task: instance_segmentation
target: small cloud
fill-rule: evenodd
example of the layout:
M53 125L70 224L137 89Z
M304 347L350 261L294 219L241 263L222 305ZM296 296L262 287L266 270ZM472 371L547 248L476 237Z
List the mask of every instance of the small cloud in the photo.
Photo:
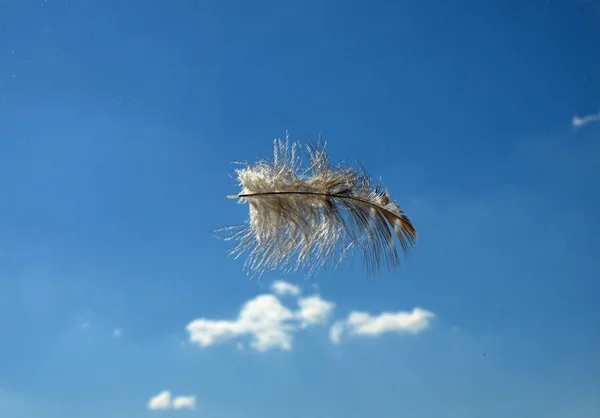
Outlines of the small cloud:
M344 330L344 325L343 321L337 321L331 326L330 330L329 335L331 341L336 345L340 343L341 341L342 334Z
M175 409L191 409L191 410L195 409L196 405L196 397L194 396L178 396L173 399L172 406Z
M151 398L148 402L148 408L152 410L182 409L195 409L196 405L196 396L180 396L173 398L171 392L166 389L155 396Z
M116 338L120 338L122 335L122 330L119 328L115 328L113 332L113 336Z
M298 302L300 308L296 315L296 316L300 322L300 327L305 328L312 325L322 324L327 322L335 306L332 302L326 301L319 296L313 296L305 298L301 298Z
M171 393L165 390L150 399L148 403L148 408L152 410L163 410L171 408Z
M393 313L386 312L375 316L365 312L354 311L344 320L335 322L330 329L330 340L335 344L339 344L344 334L351 336L360 336L375 337L387 333L405 333L416 334L429 328L431 320L436 316L432 312L416 307L411 312L401 311Z
M590 123L600 121L600 112L597 112L599 113L589 115L582 117L574 116L572 120L572 126L575 128L579 128Z
M248 301L243 306L236 320L231 321L225 320L212 320L203 318L197 319L189 323L186 328L189 334L189 342L205 347L226 341L244 335L253 335L251 346L258 351L265 351L275 348L286 350L291 350L291 335L292 327L288 322L294 318L294 313L284 306L280 302L274 295L265 294Z
M200 318L189 323L186 328L189 336L189 341L203 347L225 342L246 335L251 336L250 347L257 351L262 352L274 349L289 351L292 347L292 334L297 331L311 326L323 324L327 321L334 307L333 303L324 300L317 296L298 299L299 310L293 310L283 305L274 294L262 294L248 301L243 305L236 320L216 320Z
M78 324L78 328L83 330L88 329L92 326L91 325L89 322L85 321L80 321Z
M245 345L241 342L239 342L236 344L236 348L240 351L244 350L245 349Z
M298 286L288 283L284 281L276 281L272 284L271 289L276 295L281 296L300 296L300 289Z

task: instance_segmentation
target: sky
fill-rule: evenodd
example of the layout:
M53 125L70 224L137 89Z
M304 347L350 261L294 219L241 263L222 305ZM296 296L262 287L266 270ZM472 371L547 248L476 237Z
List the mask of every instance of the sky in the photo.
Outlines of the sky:
M600 409L600 241L600 5L592 0L516 1L282 1L0 0L0 416L17 418L312 417L502 418L506 417L589 418ZM251 280L242 269L244 260L228 256L233 244L214 237L212 230L245 222L249 207L224 198L239 191L232 162L271 158L273 138L284 138L287 130L292 140L322 137L333 161L359 162L384 185L416 226L419 239L398 270L370 279L356 262L311 278L275 271Z

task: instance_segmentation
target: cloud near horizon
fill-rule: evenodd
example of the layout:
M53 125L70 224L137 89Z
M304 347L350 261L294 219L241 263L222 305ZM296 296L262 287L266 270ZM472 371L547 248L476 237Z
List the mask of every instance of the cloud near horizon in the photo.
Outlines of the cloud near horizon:
M236 319L232 320L216 320L204 318L195 319L186 326L190 343L206 347L247 336L251 338L249 347L260 352L276 349L287 351L292 349L293 334L309 327L327 324L335 307L335 303L325 300L318 295L300 297L300 288L284 281L277 281L270 287L274 294L262 294L244 303ZM330 329L330 339L335 344L339 344L343 336L375 336L388 332L416 334L429 328L431 320L435 317L433 313L420 308L414 308L411 312L402 311L374 316L369 313L354 311L344 320L337 320ZM297 309L293 310L283 305L278 296L297 296ZM239 340L235 346L241 350L245 345Z
M165 390L152 397L148 402L148 408L151 410L183 409L189 409L193 410L196 406L196 396L178 396L173 398L171 392L167 390Z

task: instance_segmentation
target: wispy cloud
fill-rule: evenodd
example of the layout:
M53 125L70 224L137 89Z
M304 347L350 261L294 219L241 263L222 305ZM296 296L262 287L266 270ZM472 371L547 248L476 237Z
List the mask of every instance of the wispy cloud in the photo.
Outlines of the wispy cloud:
M583 117L574 116L572 119L572 126L575 128L579 128L590 123L600 121L600 112L599 112L595 114L591 114Z
M435 317L434 313L417 307L411 311L385 312L378 315L374 315L364 312L355 311L351 312L347 319L335 322L330 329L330 340L335 344L339 344L344 336L356 336L375 337L387 333L404 333L417 334L429 328L431 322Z
M333 343L337 345L341 342L342 335L344 331L344 327L345 327L344 321L337 321L331 326L329 334L330 338L330 339Z
M315 325L326 324L335 306L332 302L324 300L319 296L313 296L298 299L298 309L293 310L283 305L279 299L273 294L262 294L248 301L243 305L236 320L215 320L203 318L197 319L189 323L186 328L188 332L190 342L205 347L231 340L246 335L251 337L250 347L261 352L273 349L291 350L292 346L292 334L300 329ZM292 285L284 286L279 285L279 290L286 289L282 294L289 294Z
M84 330L89 329L91 326L90 322L86 321L79 321L78 326L79 329Z
M167 390L165 390L152 397L148 402L148 408L152 410L182 409L195 409L196 405L196 396L178 396L173 398L171 392Z

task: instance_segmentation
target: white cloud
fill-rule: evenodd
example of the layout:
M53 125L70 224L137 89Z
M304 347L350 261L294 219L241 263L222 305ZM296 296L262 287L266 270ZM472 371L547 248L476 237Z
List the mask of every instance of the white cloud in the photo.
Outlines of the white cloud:
M330 340L335 344L339 344L344 335L353 336L367 336L374 337L386 333L405 333L416 334L429 328L431 322L435 317L434 313L417 307L411 311L387 312L375 316L365 312L354 311L344 320L335 322L330 329Z
M296 315L296 316L300 322L300 326L303 328L313 325L323 324L327 322L333 310L335 305L331 302L323 300L320 296L313 296L299 299L298 303L300 308Z
M188 332L190 342L206 347L244 336L251 336L250 347L261 352L273 349L292 350L292 334L298 330L312 326L326 323L335 305L316 296L298 299L299 310L294 311L283 305L274 294L263 294L246 302L241 309L236 320L214 320L202 318L191 321L186 328ZM284 289L288 292L290 288L279 285L279 290Z
M292 347L293 334L302 329L328 323L335 307L335 303L322 299L319 294L297 299L298 307L294 310L283 305L277 296L292 295L298 296L300 292L298 287L278 280L271 287L275 294L262 294L244 303L236 319L232 320L216 320L204 318L195 319L186 326L189 342L204 347L210 346L243 337L250 337L249 347L257 351L263 352L274 349L289 351ZM416 334L427 329L435 316L432 312L417 307L410 311L386 312L376 315L353 310L346 319L337 321L329 329L329 338L335 344L339 344L344 337L369 336L373 337L386 333L409 333ZM235 348L242 350L247 347L244 342L238 341Z
M579 128L590 123L600 121L600 112L597 112L599 113L589 115L582 117L574 116L572 120L572 126L575 128Z
M195 409L196 405L196 397L194 396L178 396L173 399L172 406L175 409Z
M180 409L195 409L196 405L196 396L179 396L172 398L171 391L165 390L150 399L148 403L148 408L152 410Z
M333 343L337 345L341 342L341 338L344 330L344 322L342 321L337 321L331 326L329 334L330 338L330 339Z
M281 296L300 296L300 289L298 286L288 283L284 281L276 281L272 284L271 289L276 295Z
M114 329L113 333L114 337L118 338L122 336L122 330L119 328L115 328L117 329Z
M148 408L152 410L162 410L167 409L171 407L171 393L165 390L150 399L148 403Z
M251 346L259 351L266 351L273 348L279 348L285 350L291 349L291 332L293 328L288 322L294 318L294 313L284 306L280 302L274 295L266 294L252 299L244 304L236 320L232 321L223 320L197 319L189 323L186 328L189 334L190 341L204 347L223 342L244 335L252 335Z

